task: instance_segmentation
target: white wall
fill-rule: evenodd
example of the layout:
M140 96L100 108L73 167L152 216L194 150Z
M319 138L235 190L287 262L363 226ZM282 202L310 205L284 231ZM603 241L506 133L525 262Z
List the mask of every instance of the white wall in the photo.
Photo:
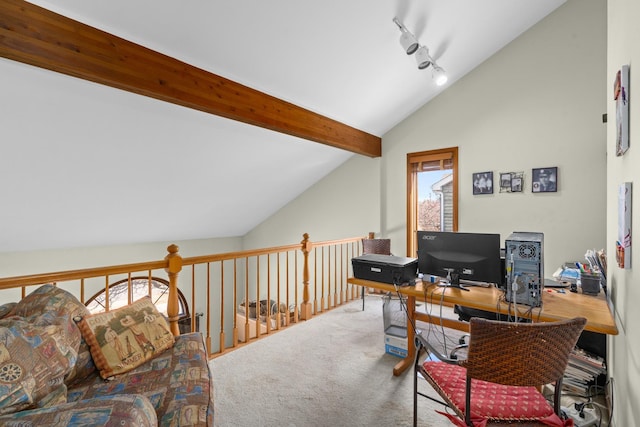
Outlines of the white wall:
M640 253L636 239L635 248L632 252L631 269L621 269L616 266L615 253L615 243L617 239L617 218L618 212L617 193L618 185L624 182L633 182L632 209L632 226L638 232L640 221L640 208L633 198L637 200L640 178L640 155L639 148L640 110L634 100L634 93L640 93L640 70L633 59L640 59L640 25L640 4L635 0L608 0L608 44L607 77L603 84L607 90L607 108L609 120L607 128L607 145L609 154L607 164L607 247L609 271L609 281L619 334L609 339L609 373L614 379L614 425L620 427L637 425L640 418L640 382L640 311L637 307L640 303ZM622 158L615 155L615 141L616 137L615 122L615 104L613 100L613 85L615 74L623 64L630 64L630 149Z

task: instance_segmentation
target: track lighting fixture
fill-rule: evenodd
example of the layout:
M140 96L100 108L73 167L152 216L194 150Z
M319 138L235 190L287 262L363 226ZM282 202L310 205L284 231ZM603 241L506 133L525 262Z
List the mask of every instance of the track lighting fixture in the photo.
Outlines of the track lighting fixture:
M429 54L428 48L426 46L422 46L418 48L415 54L416 61L417 63L418 69L423 69L427 68L432 64L432 60Z
M445 84L448 80L448 78L445 72L442 68L435 64L434 63L433 70L433 77L435 81L436 85L441 86Z
M397 25L401 32L400 42L403 48L408 55L415 54L416 62L419 70L426 69L432 66L432 74L435 81L438 86L444 85L448 79L443 68L437 65L436 63L430 55L427 46L421 45L419 43L413 34L399 21L397 17L393 17L393 22Z
M401 24L397 18L394 18L393 20L401 31L400 43L407 54L410 55L416 52L419 48L419 44L417 40L414 35L410 32Z

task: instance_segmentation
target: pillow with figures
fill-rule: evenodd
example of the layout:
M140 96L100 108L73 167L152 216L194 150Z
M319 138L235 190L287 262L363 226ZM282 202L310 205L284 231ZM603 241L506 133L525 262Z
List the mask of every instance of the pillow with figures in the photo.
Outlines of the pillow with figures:
M89 346L93 360L102 378L106 379L119 374L125 373L141 365L174 345L174 337L171 333L168 322L158 311L148 295L131 304L108 312L84 316L77 324L83 337Z

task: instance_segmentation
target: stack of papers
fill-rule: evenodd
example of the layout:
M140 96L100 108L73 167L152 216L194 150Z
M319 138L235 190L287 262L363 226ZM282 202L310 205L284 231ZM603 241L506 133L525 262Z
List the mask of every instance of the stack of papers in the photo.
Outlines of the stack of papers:
M575 263L566 263L553 273L553 278L559 281L563 282L567 282L575 284L580 277L580 270L576 267Z

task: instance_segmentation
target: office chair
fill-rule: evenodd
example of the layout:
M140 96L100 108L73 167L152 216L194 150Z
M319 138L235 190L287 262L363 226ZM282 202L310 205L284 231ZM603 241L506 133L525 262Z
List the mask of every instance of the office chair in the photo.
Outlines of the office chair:
M470 334L466 360L458 360L454 351L447 355L441 354L420 334L416 335L416 357L414 367L414 426L417 426L417 404L418 394L449 407L455 414L437 411L459 426L511 425L516 424L566 426L572 421L561 419L560 396L563 376L571 353L586 323L586 319L582 317L554 322L528 323L515 323L476 318L470 319ZM443 402L418 391L418 375L422 376L442 398ZM539 391L543 385L554 383L554 396L553 407ZM425 360L420 360L425 352L432 354Z
M362 239L363 255L368 254L391 255L390 246L390 239L380 239L374 238L374 233L370 231L368 238ZM362 290L362 309L364 312L365 304L365 288L363 285Z

